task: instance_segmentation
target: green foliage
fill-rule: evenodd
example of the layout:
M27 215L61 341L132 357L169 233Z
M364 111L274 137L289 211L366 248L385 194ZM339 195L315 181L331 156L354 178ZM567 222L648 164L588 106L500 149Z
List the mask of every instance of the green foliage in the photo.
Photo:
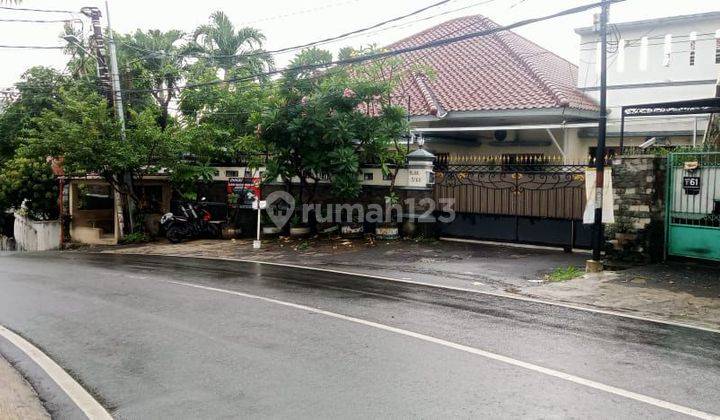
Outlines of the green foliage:
M221 11L216 11L210 15L210 23L199 27L194 31L193 38L195 48L200 52L199 57L210 66L219 68L223 70L223 76L224 80L242 75L255 74L273 68L273 57L261 49L265 37L259 30L251 27L236 28L227 15Z
M559 267L555 269L549 274L546 276L546 280L553 282L559 282L571 280L575 278L583 276L585 274L583 270L575 266L569 266L565 267Z
M153 239L144 232L134 232L126 235L120 239L120 244L140 244L149 242Z
M100 92L93 59L85 50L90 46L83 34L66 25L66 34L75 36L79 43L67 45L69 77L42 66L28 70L17 85L21 95L0 113L0 209L21 204L23 199L30 199L30 211L38 218L56 217L57 186L46 159L62 157L65 173L70 176L94 174L106 180L118 192L129 195L137 204L141 201L123 181L128 177L136 183L151 174L166 173L183 196L194 196L197 183L212 181L216 164L243 161L254 167L265 165L267 179L282 178L290 188L292 179L298 176L302 183L296 197L308 199L303 193L322 179L330 179L334 195L345 200L357 197L361 190L359 175L362 164L378 164L386 175L403 163L405 155L397 140L407 131L405 111L390 100L403 66L391 59L348 68L329 66L334 59L330 52L315 48L302 51L290 65L306 67L288 71L278 80L254 76L273 67L272 58L262 48L265 36L255 28L236 28L223 12L214 12L208 24L200 26L189 36L178 30L139 30L126 35L116 34L122 88L127 92L124 96L127 126L124 140L110 104ZM353 57L373 50L342 49L341 57ZM186 83L200 84L194 89L183 89L178 97L178 87ZM179 103L179 114L170 106ZM324 69L309 68L320 64Z
M145 95L150 95L160 109L158 123L164 130L170 122L169 105L176 95L176 89L185 75L186 61L195 51L194 47L181 43L185 34L178 30L170 30L166 32L155 30L142 31L138 29L132 34L118 36L118 43L120 47L120 62L123 68L123 80L127 88L138 89L150 89ZM139 110L144 110L148 105L142 101L143 95L130 95L134 102L130 103L130 107Z
M25 199L29 217L38 220L50 220L58 217L58 182L53 175L50 164L43 159L35 158L24 158L18 157L5 162L0 168L0 209L13 208L19 210Z
M14 157L15 151L22 143L22 133L28 126L32 118L39 116L44 111L53 107L57 100L57 91L60 87L68 85L72 81L54 70L42 67L33 67L24 73L20 81L16 85L19 95L17 100L7 105L0 115L0 164Z
M407 130L404 110L393 105L389 99L397 79L390 77L380 77L383 68L388 69L388 62L356 68L331 68L321 73L316 70L293 70L286 73L271 94L270 106L254 117L260 129L258 135L272 156L267 166L267 179L283 178L288 188L292 188L291 180L297 176L301 181L300 196L305 185L315 183L323 178L331 181L333 192L340 199L356 198L360 191L359 169L361 165L371 163L384 165L401 163L402 155L397 141ZM313 48L300 53L291 66L305 66L330 63L333 57L327 52Z
M178 165L184 165L180 156L186 145L181 142L182 137L176 135L174 129L164 130L157 123L157 113L153 110L146 110L139 114L133 113L127 127L126 142L120 136L120 129L106 101L96 93L90 93L78 88L60 89L57 101L51 108L32 120L32 127L28 130L26 142L17 153L21 156L30 158L37 156L63 156L65 174L73 175L98 174L118 191L130 193L121 181L127 173L136 181L163 168L171 170ZM138 201L134 195L130 194L132 198Z
M607 237L613 237L617 233L629 233L633 232L633 223L631 218L626 216L616 216L614 223L610 224L605 228L605 232Z

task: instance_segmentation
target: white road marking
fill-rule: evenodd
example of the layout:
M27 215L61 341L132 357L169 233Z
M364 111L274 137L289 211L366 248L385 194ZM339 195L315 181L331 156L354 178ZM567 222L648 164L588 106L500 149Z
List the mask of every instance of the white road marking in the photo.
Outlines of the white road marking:
M0 326L0 335L6 339L24 353L46 373L66 394L83 412L90 420L112 420L112 416L79 384L66 372L56 363L39 349L17 334L1 325Z
M698 410L627 390L580 377L494 353L419 333L379 323L303 305L246 293L206 286L183 282L166 280L167 282L176 285L243 297L302 310L378 329L440 345L539 373L630 399L693 417L704 419L720 420L720 416Z
M550 301L541 299L507 293L487 291L454 286L443 285L435 283L410 280L362 273L299 265L247 259L238 259L223 257L191 256L180 254L154 254L122 253L119 255L129 255L146 256L151 255L200 259L207 260L217 260L257 264L293 268L361 277L423 286L492 296L571 309L638 320L655 323L699 330L713 333L720 334L720 329L711 328L667 320L634 315L616 311L593 308L584 306ZM473 283L479 286L484 284L478 282Z

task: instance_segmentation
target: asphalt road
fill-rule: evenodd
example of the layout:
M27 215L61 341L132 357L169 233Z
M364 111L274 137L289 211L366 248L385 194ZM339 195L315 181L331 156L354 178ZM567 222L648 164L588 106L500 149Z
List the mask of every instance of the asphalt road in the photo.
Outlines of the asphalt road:
M682 407L698 410L689 414L705 416L720 412L720 334L524 301L337 274L245 263L159 257L65 253L0 255L0 322L40 347L93 393L118 418L339 418L398 417L589 418L684 418ZM57 417L75 417L51 391L40 385L41 394ZM11 354L13 349L0 345L0 351Z

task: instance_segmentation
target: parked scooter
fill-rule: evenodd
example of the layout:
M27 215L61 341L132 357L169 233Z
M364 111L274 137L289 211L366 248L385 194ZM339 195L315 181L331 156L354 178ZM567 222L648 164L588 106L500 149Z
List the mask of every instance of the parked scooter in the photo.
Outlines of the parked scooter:
M172 243L179 243L183 241L199 237L219 237L222 229L219 223L212 222L212 217L209 211L204 207L205 198L201 198L201 204L184 203L179 206L181 214L167 213L163 215L160 221L161 225L165 232L167 239Z

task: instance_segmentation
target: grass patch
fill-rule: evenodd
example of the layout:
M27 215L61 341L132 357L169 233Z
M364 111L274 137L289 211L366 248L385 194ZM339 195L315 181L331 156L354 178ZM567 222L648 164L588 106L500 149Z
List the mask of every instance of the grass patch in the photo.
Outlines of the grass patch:
M135 232L133 233L129 233L119 240L119 243L124 245L131 244L139 244L146 243L151 241L151 237L143 232Z
M565 267L559 267L555 269L549 274L545 276L545 280L552 282L561 282L571 280L575 278L583 276L585 273L583 270L575 266L569 266Z

